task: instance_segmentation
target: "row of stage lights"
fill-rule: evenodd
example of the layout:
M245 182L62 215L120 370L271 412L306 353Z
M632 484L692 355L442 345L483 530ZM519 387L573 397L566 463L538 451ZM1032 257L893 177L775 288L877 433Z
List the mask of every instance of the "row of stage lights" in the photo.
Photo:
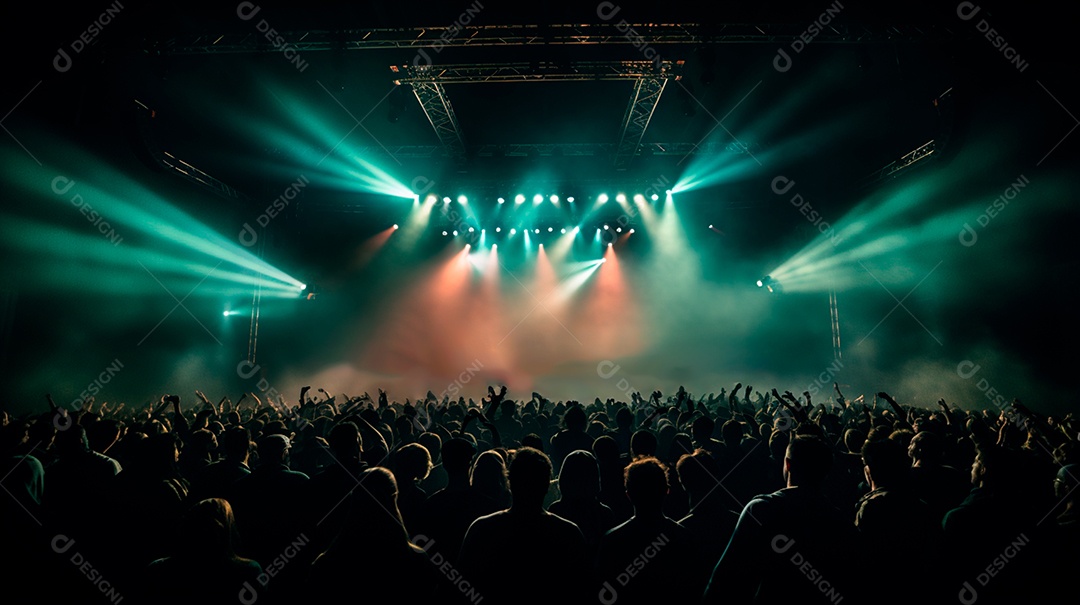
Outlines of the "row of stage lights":
M546 197L547 201L557 205L564 198L567 203L575 203L575 197L569 196L562 198L559 195L553 194ZM527 200L526 196L522 194L517 194L512 201L517 205L524 204ZM532 199L535 206L544 202L545 196L541 194L535 194ZM628 199L627 194L620 193L615 196L615 200L620 203L626 203ZM597 197L597 202L602 204L607 202L611 199L605 192ZM460 194L457 198L457 202L463 205L468 204L468 197ZM646 196L640 193L634 195L632 199L638 202L645 202ZM439 199L436 195L430 193L427 197L427 201L435 201ZM648 198L655 202L660 199L659 194L653 193ZM453 201L451 197L445 196L441 198L444 204L448 204ZM503 197L498 197L496 200L498 204L505 204L508 200ZM670 196L672 191L667 191L666 195Z
M461 232L458 230L442 230L442 236L459 236ZM568 231L574 235L580 232L580 227L575 227ZM519 229L511 228L508 232L510 236L516 235ZM535 234L541 234L543 229L537 228L530 230ZM613 230L617 233L623 233L623 227L617 227ZM567 228L560 228L559 232L562 234L568 234ZM469 233L473 233L477 230L473 227L469 227L466 231ZM554 233L554 227L547 227L546 233ZM493 231L501 234L502 228L497 226ZM481 234L486 234L487 229L483 228L479 230ZM631 228L626 231L631 234L635 232L635 228ZM609 230L610 226L605 224L602 229ZM530 231L529 229L522 229L522 233ZM598 227L597 232L599 233L601 229ZM396 230L397 225L393 226Z

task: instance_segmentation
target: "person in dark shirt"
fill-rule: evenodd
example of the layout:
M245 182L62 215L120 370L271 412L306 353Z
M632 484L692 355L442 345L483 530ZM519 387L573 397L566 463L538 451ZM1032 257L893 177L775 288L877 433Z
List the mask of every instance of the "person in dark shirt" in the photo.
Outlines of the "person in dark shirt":
M543 453L532 448L522 448L515 451L509 468L509 479L513 500L512 508L481 517L472 523L465 537L459 559L461 575L473 584L485 603L496 605L522 602L523 598L535 603L584 603L590 601L587 552L583 535L576 524L543 510L543 501L550 487L552 468L550 459Z

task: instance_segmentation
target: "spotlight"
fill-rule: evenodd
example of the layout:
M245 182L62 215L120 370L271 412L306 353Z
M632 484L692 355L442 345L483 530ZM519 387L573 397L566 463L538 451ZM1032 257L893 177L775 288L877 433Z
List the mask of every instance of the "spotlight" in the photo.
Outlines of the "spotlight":
M559 200L558 196L553 194L549 198L549 199L553 204L557 204Z
M501 231L501 227L496 227L495 231L497 232L495 233L500 233Z
M397 224L395 224L391 227L395 230L399 229L399 225Z
M633 198L635 203L639 204L643 204L645 202L645 198L644 195L640 194L635 194Z
M223 313L223 316L226 317L230 316L230 314L231 314L229 310L225 310Z
M466 196L464 195L460 195L457 201L461 204L467 204L468 201Z
M459 234L460 233L456 230L453 231L453 236L457 237Z
M506 200L502 197L500 197L496 200L499 204L503 204L505 201Z
M301 284L300 286L300 290L303 291L307 289L307 285L305 284Z
M613 244L609 242L608 245L609 248L611 248Z
M607 258L601 258L600 261L600 263L606 263Z
M770 276L767 275L761 279L756 282L759 288L764 287L771 293L778 291L780 288L779 283Z
M631 234L635 233L635 229L631 228L629 231L630 235Z
M713 224L710 224L709 227L709 229L713 229L715 228Z
M573 230L573 233L576 234L580 232L580 228L579 226L575 226Z
M484 234L486 234L486 229L481 229L481 233Z
M550 233L553 232L553 227L548 227L547 231Z
M471 233L473 233L475 231L473 227L469 227L468 231Z
M598 200L599 203L606 203L609 199L607 193L603 193L599 195Z
M543 243L541 243L538 245L540 249L543 249L544 246Z
M566 201L569 203L573 203L575 200L576 199L572 196L568 197L567 197Z
M525 196L521 194L517 194L515 198L515 203L519 204L524 203L525 200Z
M467 243L464 249L466 250L470 250L472 245Z
M567 229L563 228L560 230L561 234L566 234L566 230Z
M516 228L511 228L510 232L509 232L511 236L516 234Z
M655 193L651 195L651 200L653 201L657 201L659 198L659 196Z
M444 197L443 199L443 203L445 204L449 204L451 201L452 200L448 197Z
M604 224L603 227L604 230L608 230L609 228L610 227L606 224Z
M617 233L621 233L622 232L622 228L621 227L617 227L616 230Z
M432 194L428 194L428 195L425 199L426 202L431 203L435 203L438 199L436 195Z
M625 203L626 201L626 195L622 193L618 193L616 197L616 201L620 203Z
M497 248L497 244L492 244L492 250L496 250Z
M534 232L536 233L534 234L538 234L540 233L540 229L538 228L536 228Z
M447 236L448 234L449 233L445 230L443 230L442 233L443 236Z
M538 194L534 195L533 200L534 204L538 204L542 203L543 199L543 197L541 194Z

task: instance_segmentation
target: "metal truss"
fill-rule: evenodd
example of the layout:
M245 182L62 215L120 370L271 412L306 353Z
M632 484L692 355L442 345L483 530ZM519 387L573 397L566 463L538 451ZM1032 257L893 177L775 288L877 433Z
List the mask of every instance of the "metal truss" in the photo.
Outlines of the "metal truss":
M745 23L713 24L669 24L610 22L597 24L511 25L458 25L423 27L274 31L273 42L254 27L247 31L198 33L173 37L165 40L146 40L144 46L148 52L175 55L280 52L282 48L290 47L300 52L310 51L484 47L573 45L630 45L640 48L653 45L749 43L772 44L789 42L805 32L807 24L767 24ZM814 44L831 44L942 41L955 39L971 32L935 24L877 25L832 22L821 28L814 38Z

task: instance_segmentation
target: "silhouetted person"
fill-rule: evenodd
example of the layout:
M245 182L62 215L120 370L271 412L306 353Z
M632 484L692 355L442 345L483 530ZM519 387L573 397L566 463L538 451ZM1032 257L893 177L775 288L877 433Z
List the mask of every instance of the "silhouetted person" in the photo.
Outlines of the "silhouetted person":
M633 513L632 506L626 496L624 484L624 471L627 459L620 455L616 440L610 436L602 436L594 441L592 449L599 467L601 487L599 500L613 511L616 523L620 523L630 518Z
M442 449L443 464L448 476L448 485L428 497L421 510L421 524L417 531L429 540L424 546L430 555L438 553L455 564L468 526L477 518L495 511L487 510L482 511L470 488L470 471L477 448L469 441L459 438L452 438L445 443Z
M928 431L922 431L913 436L907 451L911 461L911 475L912 487L918 497L928 504L940 522L948 511L958 506L970 492L970 478L965 472L943 463L945 442L941 435Z
M548 507L548 511L574 523L581 529L591 554L598 548L601 537L610 529L617 524L614 513L611 509L599 501L600 485L599 467L593 454L584 450L577 450L565 458L558 477L558 484L561 497Z
M739 517L739 512L727 507L728 496L719 482L720 470L712 456L705 450L699 449L690 454L683 454L676 467L679 480L687 493L690 513L678 522L687 529L695 545L708 566L707 574L719 559L733 532Z
M226 500L216 498L201 501L189 509L180 520L176 544L168 556L152 562L141 577L141 602L149 604L164 604L187 605L194 603L229 605L236 603L245 583L258 587L258 578L263 569L256 561L238 556L236 552L237 537L233 510Z
M820 438L801 434L792 440L785 455L783 474L787 488L756 497L744 507L731 539L713 572L705 593L705 603L746 604L836 603L838 598L850 603L858 600L850 575L858 571L852 556L855 543L855 529L850 516L842 513L824 497L821 488L832 462L832 452Z
M470 482L470 493L476 504L478 511L483 515L503 510L509 507L511 503L511 494L505 461L500 453L490 449L477 457L472 467Z
M310 484L312 520L316 525L315 548L323 551L344 526L349 507L344 505L346 498L358 488L361 477L368 466L362 460L363 444L358 427L353 422L341 422L331 429L327 439L331 456L334 462L326 467L313 477Z
M378 600L422 603L431 601L437 583L443 581L421 547L411 542L403 524L397 505L397 485L393 475L387 468L375 467L363 472L360 486L347 501L348 520L341 534L311 564L304 593L305 599L315 603L354 603L378 594Z
M599 583L598 598L604 603L614 602L651 604L663 602L687 603L696 601L704 586L705 569L686 529L663 514L664 501L668 494L669 484L666 467L655 457L640 457L626 467L625 489L635 511L631 519L613 528L602 538L596 558L597 579Z
M302 542L309 545L314 535L312 513L308 497L310 480L307 474L289 469L290 440L285 435L274 434L264 437L258 441L259 463L252 473L236 484L234 507L245 555L249 556L267 567L293 543ZM285 566L274 580L277 594L290 594L302 577L300 571L316 554L313 548L298 548L296 555L304 563Z
M397 503L407 531L415 532L423 504L427 497L418 483L428 476L432 466L430 454L424 446L418 443L410 443L403 446L394 453L394 463L393 470L398 488Z
M563 422L564 428L551 438L550 459L555 468L561 468L563 460L570 453L579 449L590 450L594 439L587 434L586 429L588 419L584 410L578 405L572 405L563 416Z
M251 473L249 462L252 445L250 431L245 427L232 426L224 431L220 443L223 458L205 467L192 482L191 496L196 502L211 498L228 498L232 496L236 484Z
M461 574L474 584L486 603L497 605L520 602L524 599L537 603L583 603L590 600L585 542L580 530L571 522L543 510L543 501L550 487L552 468L549 458L543 453L531 448L520 448L514 453L509 470L509 480L514 502L510 509L481 517L472 523L464 540L460 557Z
M862 449L865 478L872 490L856 503L855 523L858 528L862 545L859 551L874 563L864 573L864 580L871 589L889 585L890 598L913 600L923 597L942 596L942 560L939 556L942 540L940 520L927 503L918 498L912 489L909 461L902 443L891 439L866 442ZM911 565L915 561L919 562L919 573L908 576L903 583L893 584L897 571Z

